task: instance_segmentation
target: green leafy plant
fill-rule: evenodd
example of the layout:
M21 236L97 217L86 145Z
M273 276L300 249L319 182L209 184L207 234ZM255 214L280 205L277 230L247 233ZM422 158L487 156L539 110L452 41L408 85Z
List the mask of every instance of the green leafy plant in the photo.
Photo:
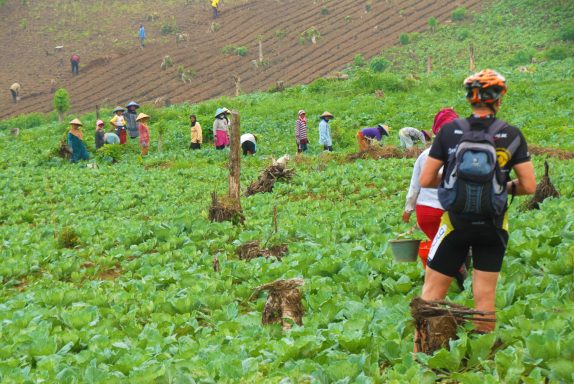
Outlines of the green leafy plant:
M410 42L410 38L409 34L405 33L401 33L399 37L399 42L403 45L408 45Z
M371 60L369 65L371 70L374 72L383 72L389 67L390 63L388 60L382 57L376 57Z
M58 113L59 121L62 122L65 113L69 110L70 106L70 101L69 94L66 89L60 88L55 92L53 100L54 109Z
M360 54L355 55L354 58L353 62L355 67L361 67L365 66L365 60L362 54L358 53Z
M170 19L165 20L162 24L160 29L160 33L163 35L169 35L176 34L180 32L180 29L175 19L175 17L171 17Z
M427 23L431 32L436 32L439 24L437 19L433 16L428 19L428 23Z
M563 26L560 30L560 36L563 41L574 41L574 22L570 22Z
M464 7L459 7L452 11L451 18L453 21L461 21L465 19L467 15L467 9Z

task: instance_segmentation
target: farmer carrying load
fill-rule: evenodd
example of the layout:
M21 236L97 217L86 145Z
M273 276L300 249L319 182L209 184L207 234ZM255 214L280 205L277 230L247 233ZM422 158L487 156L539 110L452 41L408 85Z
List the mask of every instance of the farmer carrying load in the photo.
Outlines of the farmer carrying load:
M120 140L120 144L125 144L127 139L126 134L126 121L123 115L124 109L121 107L116 107L113 111L114 115L110 122L114 128L115 126L115 132L117 136L118 136Z
M399 137L401 145L407 149L413 148L415 142L421 142L424 146L427 142L431 140L431 135L426 131L419 131L418 129L411 127L406 127L399 130Z
M83 141L83 133L80 128L83 126L82 122L76 118L70 122L71 127L70 128L67 139L68 141L68 145L72 151L72 155L70 161L73 163L77 162L81 160L88 160L90 156L89 152L86 149L85 145Z
M416 212L416 218L418 226L427 236L429 241L421 242L421 247L419 250L419 256L425 269L427 265L428 250L435 236L438 231L441 218L444 212L443 208L439 200L436 188L421 188L419 181L420 175L424 164L429 154L430 148L428 148L420 154L415 163L408 192L406 198L406 202L402 218L404 222L408 223L413 212ZM458 116L454 110L450 108L443 108L435 115L432 131L436 136L443 125L456 119ZM460 289L464 290L464 281L467 275L466 267L464 264L458 272L454 276Z
M473 276L473 291L476 310L495 312L496 286L508 240L508 210L507 195L523 195L535 193L536 185L535 175L525 139L520 130L496 118L503 96L507 90L506 79L495 71L487 69L468 77L464 82L467 101L471 104L472 114L469 118L456 120L443 126L434 141L420 176L420 185L424 188L435 188L440 185L438 192L439 200L446 211L442 217L438 232L434 239L429 253L422 298L427 301L444 299L453 277L464 262L471 246L474 269ZM477 332L489 332L495 329L495 315L486 315L474 321ZM512 180L509 173L513 170L517 178ZM479 321L485 317L492 321ZM482 200L474 197L483 196Z
M371 127L363 129L357 132L356 136L358 143L360 151L364 151L368 150L369 146L375 141L381 142L383 136L389 136L390 129L387 125L379 124L375 127Z

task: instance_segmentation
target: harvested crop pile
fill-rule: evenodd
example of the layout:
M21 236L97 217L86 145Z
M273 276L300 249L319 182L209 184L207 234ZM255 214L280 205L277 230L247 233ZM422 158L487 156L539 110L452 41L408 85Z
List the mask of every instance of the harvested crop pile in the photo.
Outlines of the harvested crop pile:
M549 177L549 166L547 161L545 161L545 172L540 183L538 184L534 195L532 199L528 202L527 207L528 210L539 209L539 204L543 202L547 198L557 198L561 196L552 183Z
M293 169L287 169L281 164L270 166L263 171L259 177L257 181L253 182L247 189L244 196L250 196L259 193L267 193L272 191L274 185L277 180L289 180L293 177L294 171Z
M574 151L565 150L563 149L547 148L531 145L529 145L528 148L531 154L536 155L545 155L557 158L561 160L565 160L574 159Z
M251 297L252 300L256 299L262 291L269 291L268 297L264 307L262 318L262 324L281 323L284 330L290 329L293 323L302 325L302 319L304 312L301 300L301 294L298 288L304 284L304 280L300 278L284 280L283 279L257 287Z
M212 196L212 204L209 209L209 219L213 222L217 222L230 221L235 224L239 223L243 224L245 219L242 212L240 204L230 201L224 200L220 200L214 191L211 196Z
M398 148L394 146L386 146L372 145L366 150L351 154L347 156L347 161L354 161L360 159L374 159L376 160L384 158L417 158L424 149L425 148L421 148L415 147L408 149L404 149Z
M444 301L426 301L416 296L410 303L411 313L415 321L415 326L419 336L416 341L419 351L430 354L439 349L444 347L448 348L449 340L456 338L456 331L459 326L469 321L475 321L492 322L496 320L482 317L494 314L494 312L484 312L471 309L467 307Z
M241 260L250 260L259 257L263 257L268 258L273 256L280 260L288 251L288 245L275 245L270 248L266 249L261 249L259 241L255 240L246 243L240 246L236 249L236 253Z

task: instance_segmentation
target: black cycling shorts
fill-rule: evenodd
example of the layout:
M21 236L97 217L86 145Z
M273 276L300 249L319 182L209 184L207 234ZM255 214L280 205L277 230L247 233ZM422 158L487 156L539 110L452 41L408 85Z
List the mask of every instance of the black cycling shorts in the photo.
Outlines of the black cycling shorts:
M256 144L250 141L246 141L240 146L242 146L243 154L244 156L249 154L253 155L256 151Z
M482 222L474 223L458 220L453 224L449 213L444 213L438 231L433 241L428 258L428 266L432 269L448 276L454 277L465 261L471 246L472 250L473 267L477 270L488 272L500 272L508 239L506 220L504 222L503 229L497 227L491 222Z

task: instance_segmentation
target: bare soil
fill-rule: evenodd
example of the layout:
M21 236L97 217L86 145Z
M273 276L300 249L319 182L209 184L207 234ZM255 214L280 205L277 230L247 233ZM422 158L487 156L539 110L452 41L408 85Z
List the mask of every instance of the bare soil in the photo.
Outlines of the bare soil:
M121 1L56 0L48 2L29 0L25 6L19 0L9 0L0 9L0 43L3 49L0 83L5 90L0 96L0 119L31 112L48 112L52 111L51 79L56 80L56 87L65 87L71 94L71 113L81 113L94 110L96 105L104 106L123 105L133 98L139 102L195 102L224 95L231 96L235 93L233 75L240 75L242 92L266 90L280 81L287 85L306 83L344 67L360 52L368 59L398 41L400 33L426 30L429 16L445 22L456 7L463 6L473 10L480 6L479 0L417 0L374 2L370 11L366 12L365 2L345 0L327 3L297 0L228 0L216 22L221 28L214 33L209 2L162 1L160 7L153 0ZM176 45L176 34L162 36L161 26L172 21L172 17L182 33L188 34L189 39ZM317 44L299 42L299 35L313 26L321 32ZM220 50L227 45L248 47L247 56L223 55ZM22 84L21 102L12 104L8 88L14 81ZM182 82L176 73L179 65L193 69L195 75L187 85ZM80 73L77 77L71 74L69 58L73 52L81 56ZM265 65L256 68L252 61L258 59L258 36L262 36ZM140 49L137 34L140 23L145 25L147 37L146 48ZM164 71L159 68L164 55L170 55L175 65ZM323 7L328 7L329 15L320 14Z

